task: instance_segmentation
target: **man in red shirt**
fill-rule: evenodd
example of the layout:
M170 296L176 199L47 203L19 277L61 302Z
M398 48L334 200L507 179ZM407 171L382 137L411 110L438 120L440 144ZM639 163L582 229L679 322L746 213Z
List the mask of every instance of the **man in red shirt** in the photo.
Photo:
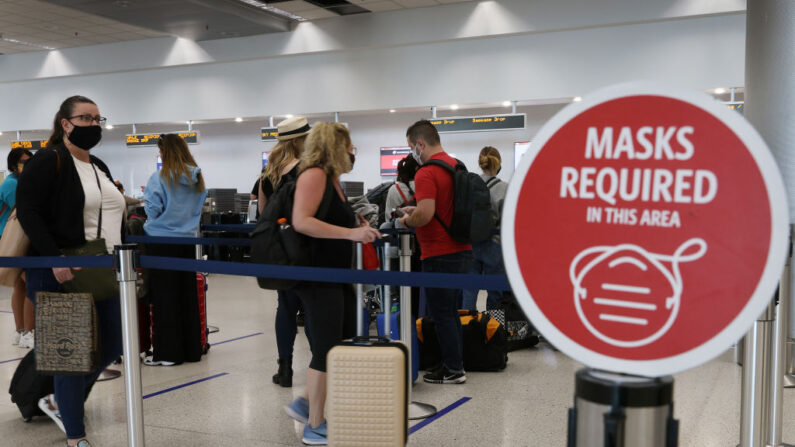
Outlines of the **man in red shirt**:
M454 193L454 179L450 172L439 166L429 165L419 169L415 176L415 196L418 206L402 208L406 215L400 219L404 226L416 229L416 236L422 252L422 272L465 273L470 271L473 260L471 245L459 243L453 240L438 220L449 227L453 215ZM463 364L462 328L458 314L458 306L463 292L459 289L445 289L427 288L426 293L428 310L434 321L443 363L423 376L423 381L431 383L464 383L466 379ZM458 162L443 150L437 130L428 120L421 120L408 128L406 136L414 158L422 165L432 159L440 160L454 167Z

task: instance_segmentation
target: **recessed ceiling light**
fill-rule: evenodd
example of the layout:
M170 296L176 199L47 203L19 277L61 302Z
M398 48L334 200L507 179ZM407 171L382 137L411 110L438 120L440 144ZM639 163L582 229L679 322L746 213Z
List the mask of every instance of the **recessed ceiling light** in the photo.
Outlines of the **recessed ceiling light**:
M48 50L55 50L56 48L44 45L41 45L25 41L12 38L5 37L0 33L0 40L11 43L21 45L29 46L43 49Z
M715 94L723 94L727 92L728 91L724 88L715 88L714 91Z
M291 114L287 114L286 116L285 114L285 118L292 118L295 116Z
M450 106L450 109L453 110L457 110L459 109L459 105L455 104L454 104Z
M582 101L582 97L578 96L577 96L573 98L573 102L578 102Z
M234 121L238 123L239 123L243 121L243 118L241 117L236 117Z
M3 132L0 132L0 136L4 135L3 134Z
M389 109L389 112L392 113L396 113L396 109Z
M503 101L502 104L504 107L508 107L512 105L511 101Z
M115 127L111 124L106 124L105 128L108 130L111 130Z

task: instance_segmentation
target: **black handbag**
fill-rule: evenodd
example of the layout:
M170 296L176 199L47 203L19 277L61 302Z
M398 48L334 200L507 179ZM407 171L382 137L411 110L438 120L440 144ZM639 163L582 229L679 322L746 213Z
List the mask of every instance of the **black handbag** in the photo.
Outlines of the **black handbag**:
M111 267L100 267L98 268L84 268L72 271L74 279L63 283L61 288L68 293L89 293L93 295L95 301L101 301L120 295L116 273ZM62 253L67 256L97 256L108 255L105 240L101 238L102 218L102 207L100 198L100 205L96 239L76 247L62 249ZM101 197L101 188L99 178L95 168L92 164L100 193Z

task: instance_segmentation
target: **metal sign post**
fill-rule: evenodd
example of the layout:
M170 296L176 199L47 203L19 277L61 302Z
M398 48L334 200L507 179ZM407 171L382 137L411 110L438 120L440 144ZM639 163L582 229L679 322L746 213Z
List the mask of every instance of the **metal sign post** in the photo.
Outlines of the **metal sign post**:
M755 0L748 3L746 12L745 95L744 115L764 139L775 159L783 178L788 195L790 231L795 220L795 170L793 165L795 130L791 124L792 103L795 99L795 78L791 75L795 69L795 48L791 43L795 37L795 3L772 0ZM782 390L785 380L785 351L788 336L793 336L787 326L793 322L790 307L793 289L790 281L792 264L790 258L781 278L778 309L773 302L757 321L746 338L743 371L740 447L785 447L781 440L782 406Z
M408 350L407 369L409 412L409 420L425 419L434 415L438 412L437 408L432 405L415 401L412 401L412 373L413 369L412 364L412 329L411 325L414 324L412 316L411 287L405 286L400 286L400 330L401 340L405 343ZM411 233L402 233L399 235L400 259L400 271L405 272L411 272Z
M123 338L123 344L126 408L128 431L128 446L133 447L141 447L145 446L140 356L136 286L137 276L135 261L137 244L123 244L114 247L114 256L121 297L121 311Z

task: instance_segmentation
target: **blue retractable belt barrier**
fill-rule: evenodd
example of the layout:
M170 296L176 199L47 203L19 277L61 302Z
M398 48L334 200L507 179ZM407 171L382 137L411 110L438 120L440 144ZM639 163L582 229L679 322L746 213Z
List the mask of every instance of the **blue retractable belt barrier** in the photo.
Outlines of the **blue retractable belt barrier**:
M240 233L250 233L254 230L255 226L254 224L226 224L222 225L216 224L209 224L205 225L201 225L201 231L222 231Z
M129 236L124 239L130 243L153 244L195 245L208 245L231 246L252 246L251 238L204 238L182 237Z
M358 270L348 269L269 265L215 261L202 261L180 258L141 256L141 267L155 269L213 273L243 276L278 278L322 282L376 284L417 287L467 289L478 289L508 291L510 287L506 277L501 275L485 275L438 273ZM37 268L70 267L113 267L113 257L109 255L101 256L47 257L0 257L0 267Z
M0 267L34 268L75 267L97 268L100 267L114 267L113 256L109 255L102 256L81 256L65 257L61 256L55 257L0 257Z
M467 289L478 289L508 291L510 287L506 277L501 275L485 275L438 273L359 270L348 269L269 265L216 261L207 261L151 256L141 256L141 267L167 270L194 271L243 276L264 277L321 282L376 284L417 287Z

